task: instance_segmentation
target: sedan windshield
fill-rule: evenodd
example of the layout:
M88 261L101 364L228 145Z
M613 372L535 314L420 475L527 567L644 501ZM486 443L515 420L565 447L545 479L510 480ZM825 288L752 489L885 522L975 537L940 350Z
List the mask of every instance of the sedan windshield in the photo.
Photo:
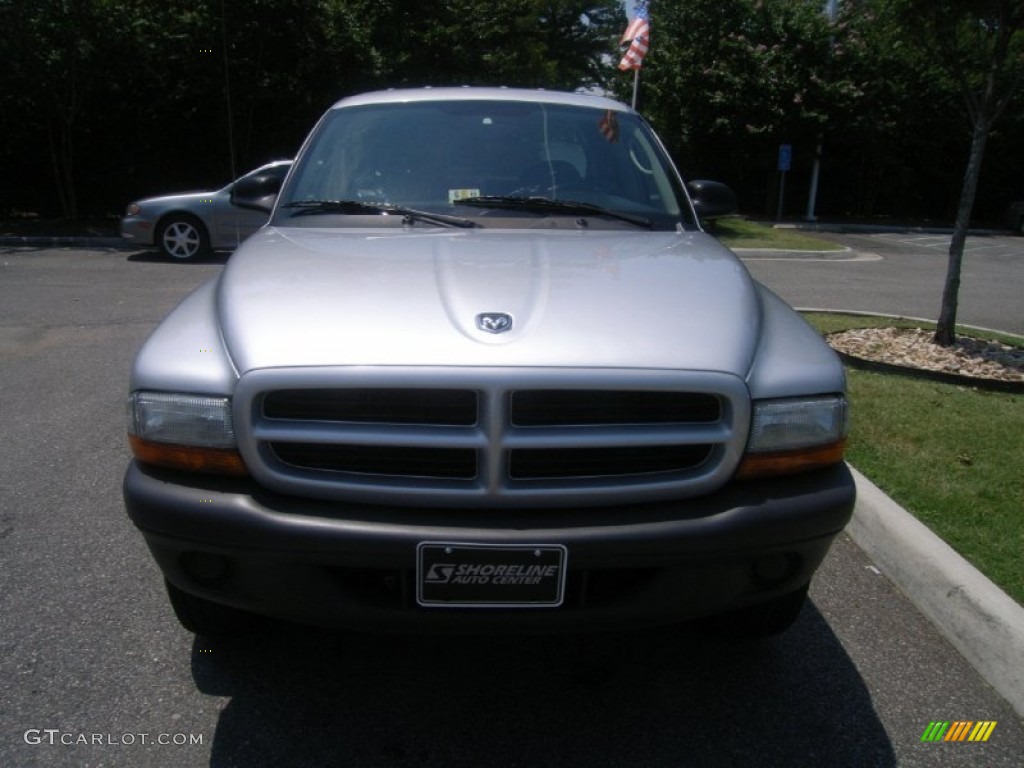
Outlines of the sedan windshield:
M538 226L538 220L569 216L595 224L670 229L689 222L688 208L678 178L648 126L634 113L544 102L457 100L390 103L342 107L332 110L318 127L282 195L274 223L283 226L341 226L349 218L391 208L434 213L490 224ZM320 203L319 216L300 215ZM406 221L430 221L421 216Z

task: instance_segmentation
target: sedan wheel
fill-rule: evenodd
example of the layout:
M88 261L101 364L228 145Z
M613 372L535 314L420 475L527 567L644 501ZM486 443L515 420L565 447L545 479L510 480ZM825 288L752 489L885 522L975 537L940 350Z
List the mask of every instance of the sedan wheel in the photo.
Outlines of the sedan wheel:
M183 260L187 260L206 253L208 249L208 237L204 226L196 219L189 217L175 217L167 220L161 225L157 242L162 253L171 258Z

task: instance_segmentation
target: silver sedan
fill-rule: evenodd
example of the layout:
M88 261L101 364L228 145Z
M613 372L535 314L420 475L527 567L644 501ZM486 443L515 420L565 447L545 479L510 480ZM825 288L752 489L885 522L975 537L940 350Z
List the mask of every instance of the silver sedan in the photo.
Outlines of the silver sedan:
M143 199L130 204L121 222L121 233L123 237L142 246L156 246L165 255L171 258L185 260L206 254L214 250L231 250L268 220L268 214L232 205L230 192L238 181L263 177L283 180L291 165L291 160L279 160L259 167L217 191L185 193Z

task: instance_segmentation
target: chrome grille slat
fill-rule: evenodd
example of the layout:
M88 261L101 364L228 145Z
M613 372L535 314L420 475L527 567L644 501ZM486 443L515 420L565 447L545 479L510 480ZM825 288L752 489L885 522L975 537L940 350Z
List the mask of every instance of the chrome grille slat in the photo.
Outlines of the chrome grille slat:
M402 427L391 425L382 425L376 428L370 425L329 425L319 422L309 422L301 424L286 422L275 424L264 422L254 427L253 435L258 441L295 442L319 442L325 444L356 444L370 446L395 445L406 445L414 447L448 447L485 448L487 441L483 432L471 428L445 427L430 428L422 425L414 427Z
M245 463L261 483L293 495L419 506L574 506L686 497L708 492L730 478L746 439L749 404L744 382L726 374L652 371L520 369L320 368L253 371L242 377L236 390L235 419Z
M686 444L720 443L729 440L729 431L720 425L702 425L682 431L678 426L668 427L646 425L634 428L615 427L604 429L573 427L561 428L511 428L504 433L503 445L509 449L541 448L659 446Z

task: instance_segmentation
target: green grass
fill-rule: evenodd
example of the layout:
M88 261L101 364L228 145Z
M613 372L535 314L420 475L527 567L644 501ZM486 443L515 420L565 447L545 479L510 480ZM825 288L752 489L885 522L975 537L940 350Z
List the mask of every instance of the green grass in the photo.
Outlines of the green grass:
M847 459L900 504L917 517L1019 603L1024 603L1024 571L1019 560L1024 547L1024 395L985 392L977 389L914 379L906 376L848 370L852 418ZM838 315L812 314L806 318L822 332L865 326L920 325L912 322Z
M819 239L790 228L775 228L737 217L726 217L707 224L707 231L731 248L775 249L797 251L837 251L843 249L834 243Z

